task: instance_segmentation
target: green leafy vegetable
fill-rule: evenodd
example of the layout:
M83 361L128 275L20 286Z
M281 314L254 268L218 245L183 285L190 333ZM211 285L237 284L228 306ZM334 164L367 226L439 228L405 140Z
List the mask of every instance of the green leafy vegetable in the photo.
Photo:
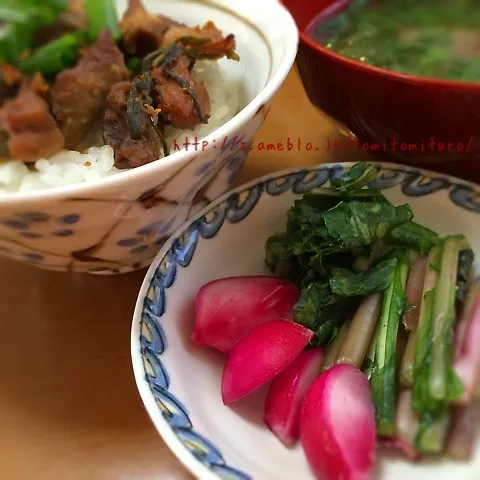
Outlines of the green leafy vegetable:
M293 257L293 253L289 242L289 238L284 234L279 234L271 236L267 239L266 246L266 262L269 267L275 272L277 265L282 262L287 262Z
M376 265L367 272L355 273L344 268L334 267L331 270L330 285L333 293L345 297L366 295L372 293L386 290L392 282L394 277L397 262L397 258L389 258Z
M294 308L294 321L316 331L315 343L319 346L324 346L330 342L336 334L338 327L342 325L347 318L349 314L358 304L357 299L343 298L333 294L328 283L313 283L307 286L302 289L300 298Z
M89 33L92 40L96 39L101 31L104 29L108 29L112 32L112 37L117 40L120 38L120 31L116 9L115 2L114 0L84 0L84 7L89 23Z
M453 326L457 301L463 303L475 255L462 235L439 238L437 233L413 221L413 213L409 205L395 206L379 192L366 188L374 178L375 168L368 164L361 164L352 168L342 177L332 181L332 190L306 195L295 203L288 213L285 232L271 236L266 243L266 262L275 274L291 279L301 290L301 296L294 308L294 321L315 331L313 345L332 348L328 357L328 363L343 362L360 366L370 380L376 415L377 431L380 436L391 437L396 434L397 408L397 378L412 393L408 400L408 414L415 417L416 423L409 435L409 442L413 442L412 432L416 432L415 448L424 453L436 453L442 451L450 420L449 404L458 400L463 393L463 387L453 369ZM419 323L409 332L405 331L400 320L408 308L406 290L407 278L412 264L428 253L428 263L425 278L419 280L422 289Z
M438 234L432 230L417 223L412 221L410 221L393 229L390 233L391 236L396 243L403 246L414 249L421 255L426 255L435 245L435 244L438 239Z
M26 51L27 51L30 45L33 37L33 29L24 23L20 22L16 23L11 23L3 27L3 33L0 39L0 62L15 64L20 56Z
M302 295L295 308L294 320L311 328L317 333L316 341L322 345L332 340L349 312L357 305L362 295L386 290L392 281L397 260L392 256L385 258L367 272L357 274L353 271L359 257L363 256L365 266L370 267L390 246L383 243L393 229L411 220L414 215L408 205L395 207L376 191L372 197L372 192L363 188L374 178L375 168L369 164L360 164L351 168L343 178L332 182L337 191L336 196L330 191L304 195L288 212L285 232L274 235L267 240L265 248L266 263L276 275L288 278L297 284L302 290ZM364 192L368 194L363 199L356 196L351 192Z
M384 295L383 304L376 339L374 364L371 376L372 395L375 405L377 424L377 429L380 435L385 436L393 435L395 431L396 374L396 359L397 337L400 320L406 304L405 288L410 265L409 256L405 252L398 255L393 281Z
M343 249L352 249L372 244L382 238L397 226L409 221L413 218L413 213L410 206L406 205L395 207L383 201L370 201L362 202L354 200L352 201L342 201L337 206L324 213L324 219L328 233Z
M41 17L39 18L45 17L48 19L54 19L53 12L51 13L47 10L41 7L34 8L32 6L28 8L23 7L16 7L8 5L0 5L0 20L4 22L21 23L25 23L31 21L31 19Z
M358 272L365 272L375 263L385 255L387 254L391 247L386 241L385 237L377 242L365 248L363 252L356 258L353 265L353 269Z
M74 65L78 57L78 53L80 49L85 43L85 35L82 33L69 33L49 42L35 50L32 55L18 63L18 67L24 72L30 74L35 72L39 72L46 76L51 76L64 69Z
M128 61L126 65L129 71L132 72L132 75L137 75L141 73L142 69L142 60L137 57L133 57L128 60Z
M37 1L31 0L17 0L4 2L0 7L0 22L5 22L0 37L0 61L16 65L19 60L31 47L33 43L33 38L35 30L41 27L50 25L54 23L57 15L66 8L68 2L61 0L54 0L44 1L40 6Z
M330 292L329 285L327 284L321 284L313 283L302 289L300 298L294 308L294 320L298 323L303 325L313 330L316 328L319 321L319 315L323 308L333 302L333 297Z
M266 263L275 274L287 277L301 286L305 285L326 275L325 262L330 262L325 257L331 241L323 221L323 213L340 202L337 197L310 194L297 201L287 214L287 226L285 233L274 235L266 241ZM343 262L348 259L348 255L343 258Z
M333 178L330 183L334 189L341 193L347 193L351 191L360 190L367 186L371 182L376 179L377 173L376 167L372 164L366 162L362 162L353 166L344 174L342 178ZM369 190L370 194L375 191Z
M409 75L413 74L444 79L477 81L480 76L480 60L474 51L466 49L460 55L455 46L465 31L475 35L480 21L480 13L478 7L478 0L421 0L391 0L373 1L375 8L372 8L372 0L348 1L340 14L335 14L314 23L309 33L317 42L346 57L368 64Z

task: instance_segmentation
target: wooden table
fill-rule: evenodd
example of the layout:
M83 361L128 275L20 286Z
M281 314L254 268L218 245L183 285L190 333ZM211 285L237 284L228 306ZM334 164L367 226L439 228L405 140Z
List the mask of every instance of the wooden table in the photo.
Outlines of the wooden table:
M169 451L150 423L137 392L132 373L129 346L131 318L138 290L145 272L110 278L48 272L1 258L0 263L1 303L0 312L0 479L5 480L183 480L192 478ZM337 128L310 105L304 93L297 72L293 71L277 95L268 119L257 138L259 142L284 142L289 137L312 143L320 150L280 152L253 151L241 176L240 182L274 171L295 166L311 165L333 159L358 158L354 152L325 152L328 136L332 139L340 137Z

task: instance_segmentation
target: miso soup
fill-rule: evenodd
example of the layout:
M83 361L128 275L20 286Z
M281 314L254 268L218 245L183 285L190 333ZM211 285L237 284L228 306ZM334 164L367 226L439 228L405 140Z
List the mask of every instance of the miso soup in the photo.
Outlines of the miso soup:
M356 0L340 13L330 18L317 20L309 30L309 35L318 43L342 55L361 62L406 74L410 74L454 80L480 82L480 0Z

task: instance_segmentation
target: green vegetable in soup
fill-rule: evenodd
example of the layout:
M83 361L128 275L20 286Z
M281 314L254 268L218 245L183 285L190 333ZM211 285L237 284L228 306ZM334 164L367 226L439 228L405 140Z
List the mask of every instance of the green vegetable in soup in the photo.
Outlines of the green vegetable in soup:
M311 31L311 36L326 47L342 55L371 65L409 74L447 79L479 82L480 76L480 11L478 0L405 0L401 2L397 0L357 0L341 13L330 19L314 26Z

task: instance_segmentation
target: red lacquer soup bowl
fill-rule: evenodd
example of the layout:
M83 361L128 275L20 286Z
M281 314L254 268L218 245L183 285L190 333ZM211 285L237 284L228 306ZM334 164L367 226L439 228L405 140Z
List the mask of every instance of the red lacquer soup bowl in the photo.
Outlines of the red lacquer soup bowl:
M378 68L341 56L318 44L307 35L314 23L323 21L344 10L351 0L282 0L297 22L301 35L297 64L310 101L356 136L356 148L376 153L390 160L394 159L399 162L442 171L474 180L480 181L480 83L473 83L450 81L406 75Z

